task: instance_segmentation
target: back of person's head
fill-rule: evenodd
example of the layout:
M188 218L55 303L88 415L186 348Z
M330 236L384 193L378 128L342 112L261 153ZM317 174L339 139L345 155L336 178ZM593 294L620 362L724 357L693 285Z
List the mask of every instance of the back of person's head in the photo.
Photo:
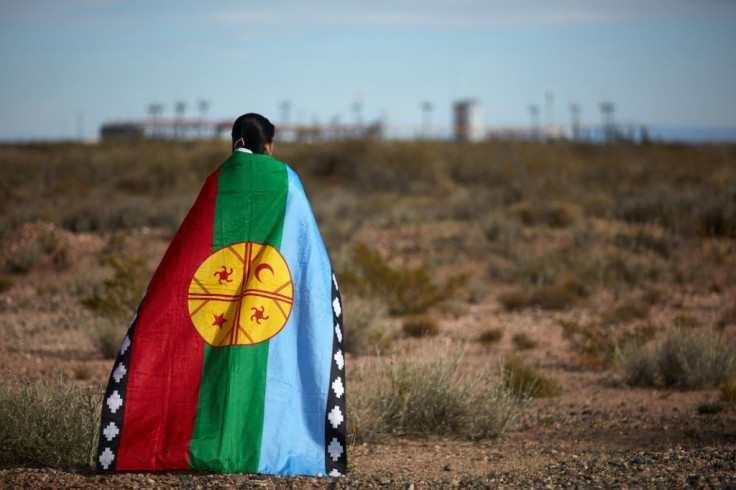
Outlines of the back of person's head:
M272 143L275 132L275 127L269 120L260 114L252 113L247 113L237 118L233 125L232 132L232 138L233 150L240 148L245 148L255 153L261 154L265 153L265 144Z

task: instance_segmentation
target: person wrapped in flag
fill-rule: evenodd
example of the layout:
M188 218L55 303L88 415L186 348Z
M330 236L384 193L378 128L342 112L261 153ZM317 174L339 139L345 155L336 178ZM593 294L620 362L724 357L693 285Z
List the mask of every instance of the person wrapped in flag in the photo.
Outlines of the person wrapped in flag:
M217 472L341 476L347 469L345 369L341 301L336 278L302 186L294 170L272 157L275 128L264 116L250 113L237 118L232 129L233 153L207 180L157 268L116 358L103 401L97 471L198 469Z

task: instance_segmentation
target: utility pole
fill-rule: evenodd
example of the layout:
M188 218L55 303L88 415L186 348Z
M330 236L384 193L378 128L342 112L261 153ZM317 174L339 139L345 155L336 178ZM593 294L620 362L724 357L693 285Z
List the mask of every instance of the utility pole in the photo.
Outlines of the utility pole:
M158 116L163 112L163 104L159 103L151 103L148 107L148 111L151 116L152 120L151 138L155 140L159 138Z
M183 116L185 112L186 108L186 103L183 101L179 101L175 103L176 122L175 125L175 134L174 136L176 140L183 139L184 135L183 120Z
M549 136L553 134L554 118L554 98L553 94L551 90L547 90L545 93L545 103L546 125L546 131L545 133Z
M362 136L362 110L363 106L362 97L358 96L357 100L352 104L352 109L354 116L354 122L356 129L356 136Z
M209 107L209 101L202 99L198 103L198 107L200 114L200 121L199 125L200 131L200 138L204 140L204 134L206 127L206 114Z
M528 110L531 117L531 133L532 139L537 140L539 137L539 121L540 111L539 106L533 104L528 107Z
M578 141L580 138L580 122L579 118L580 112L580 107L577 103L573 103L569 106L572 117L571 126L572 133L572 137L573 141Z
M604 140L607 142L611 142L615 137L616 130L614 120L615 105L611 102L605 101L600 103L600 109L602 114L603 126L603 130Z
M421 107L423 115L422 122L422 130L421 134L423 139L429 139L430 134L431 130L431 114L435 106L430 101L425 101L421 103Z

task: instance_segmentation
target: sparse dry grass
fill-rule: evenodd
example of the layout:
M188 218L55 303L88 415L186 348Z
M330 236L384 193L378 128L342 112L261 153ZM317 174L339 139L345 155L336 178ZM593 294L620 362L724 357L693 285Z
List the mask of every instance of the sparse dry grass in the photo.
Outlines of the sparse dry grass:
M566 337L582 365L596 369L609 368L618 355L628 367L622 376L628 384L687 386L703 383L685 372L705 372L716 348L693 341L654 339L658 328L647 321L672 300L670 290L682 287L726 296L736 284L736 213L733 199L736 153L731 146L590 146L504 141L459 145L437 142L337 141L314 145L280 143L277 156L299 172L340 277L346 301L345 350L366 356L409 341L394 336L390 315L447 314L445 298L478 305L494 297L513 315L530 306L550 310L584 310L609 293L616 303L579 322L563 322ZM106 254L124 258L127 229L148 226L175 229L204 179L228 154L227 144L206 142L190 144L0 146L0 249L8 273L40 275L40 264L51 264L60 272L71 264L65 243L55 235L40 236L27 247L17 247L17 232L32 221L50 222L74 232L110 232ZM459 371L455 354L436 355L427 347L432 362L421 357L381 362L379 371L368 373L353 393L358 404L351 410L362 433L374 435L391 431L451 436L456 429L495 438L521 410L511 391L544 385L544 371L519 358L507 357L505 385L493 371ZM91 337L107 357L117 351L122 328L139 301L151 271L132 260L123 259L85 272L74 269L73 289L96 314L120 318L115 329L98 329ZM725 301L717 314L717 325L728 333L736 320L736 306ZM685 311L675 321L686 331L700 331L701 316ZM511 340L517 349L532 348L536 341L517 335ZM420 223L429 231L401 237L400 230ZM472 283L454 271L473 263ZM27 277L7 276L0 293ZM463 303L450 309L459 318L472 308ZM732 380L722 383L722 397L734 392ZM83 369L73 373L80 380L89 376ZM523 315L551 315L550 311L534 311ZM417 331L431 331L425 319ZM461 404L463 396L477 407Z
M616 358L616 353L630 343L642 345L654 338L658 330L654 324L646 323L637 325L631 329L615 328L606 322L595 322L584 324L572 321L560 320L560 324L563 329L563 334L570 343L581 364L594 369L605 369L611 366Z
M111 275L101 280L101 282L86 285L90 290L83 291L80 300L83 305L98 314L120 319L127 319L131 317L141 300L147 283L150 278L147 262L144 257L124 257L118 258L110 256L105 259L105 264L111 269Z
M385 433L402 434L437 435L474 438L495 438L501 436L522 412L529 400L529 390L522 388L513 392L505 382L501 374L485 368L470 370L463 361L463 353L456 348L435 343L428 345L421 355L379 360L377 367L368 375L363 373L353 411L358 413L356 420L357 429L363 438L373 438Z
M368 299L350 295L345 298L344 345L345 351L359 355L366 354L379 354L389 348L393 344L395 335L392 330L387 307L383 302L373 299Z
M736 361L736 351L711 329L692 329L674 328L669 331L658 346L657 359L658 370L665 385L686 388L699 388L711 384L716 385L722 381Z
M55 383L47 383L17 379L0 378L0 465L46 466L65 469L91 467L96 446L96 440L102 391L91 388L78 388L62 380Z
M736 403L736 375L733 375L726 378L721 386L720 399L724 401L732 403Z
M86 323L84 327L94 347L102 354L105 359L115 359L121 345L126 332L126 325L119 319L106 316L92 316Z
M631 342L620 349L618 359L623 382L630 385L651 386L660 382L664 385L687 389L698 389L706 386L717 385L726 380L736 362L736 350L717 332L711 329L691 327L685 328L676 325L660 335L652 345L641 342Z
M452 296L465 280L465 276L455 276L439 285L430 275L427 265L411 266L392 265L384 259L378 250L365 244L357 244L352 250L352 266L340 274L340 283L352 289L353 294L380 298L388 305L390 313L395 315L418 314L424 313L431 307Z
M512 354L505 357L503 364L503 377L505 385L515 394L542 398L558 396L562 393L562 389L558 382L545 376L521 357L516 354Z

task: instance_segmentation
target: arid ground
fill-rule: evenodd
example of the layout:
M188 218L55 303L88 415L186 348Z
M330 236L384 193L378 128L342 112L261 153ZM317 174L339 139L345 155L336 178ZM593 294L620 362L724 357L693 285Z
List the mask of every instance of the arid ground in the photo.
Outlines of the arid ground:
M343 289L346 330L349 410L352 414L351 474L338 479L188 473L95 475L86 460L72 466L13 460L7 430L0 430L0 488L222 488L736 488L736 148L725 146L580 146L564 143L493 142L465 146L436 142L361 142L282 146L278 155L300 173ZM0 147L0 377L7 395L14 386L41 382L87 388L101 395L128 318L204 177L226 157L226 143L211 144L35 145ZM525 368L532 383L515 391L511 422L495 437L479 437L463 427L396 425L375 404L377 374L400 362L420 361L441 350L457 353L460 372L487 376L514 392L507 376L511 359ZM461 423L495 407L487 404L458 418Z

